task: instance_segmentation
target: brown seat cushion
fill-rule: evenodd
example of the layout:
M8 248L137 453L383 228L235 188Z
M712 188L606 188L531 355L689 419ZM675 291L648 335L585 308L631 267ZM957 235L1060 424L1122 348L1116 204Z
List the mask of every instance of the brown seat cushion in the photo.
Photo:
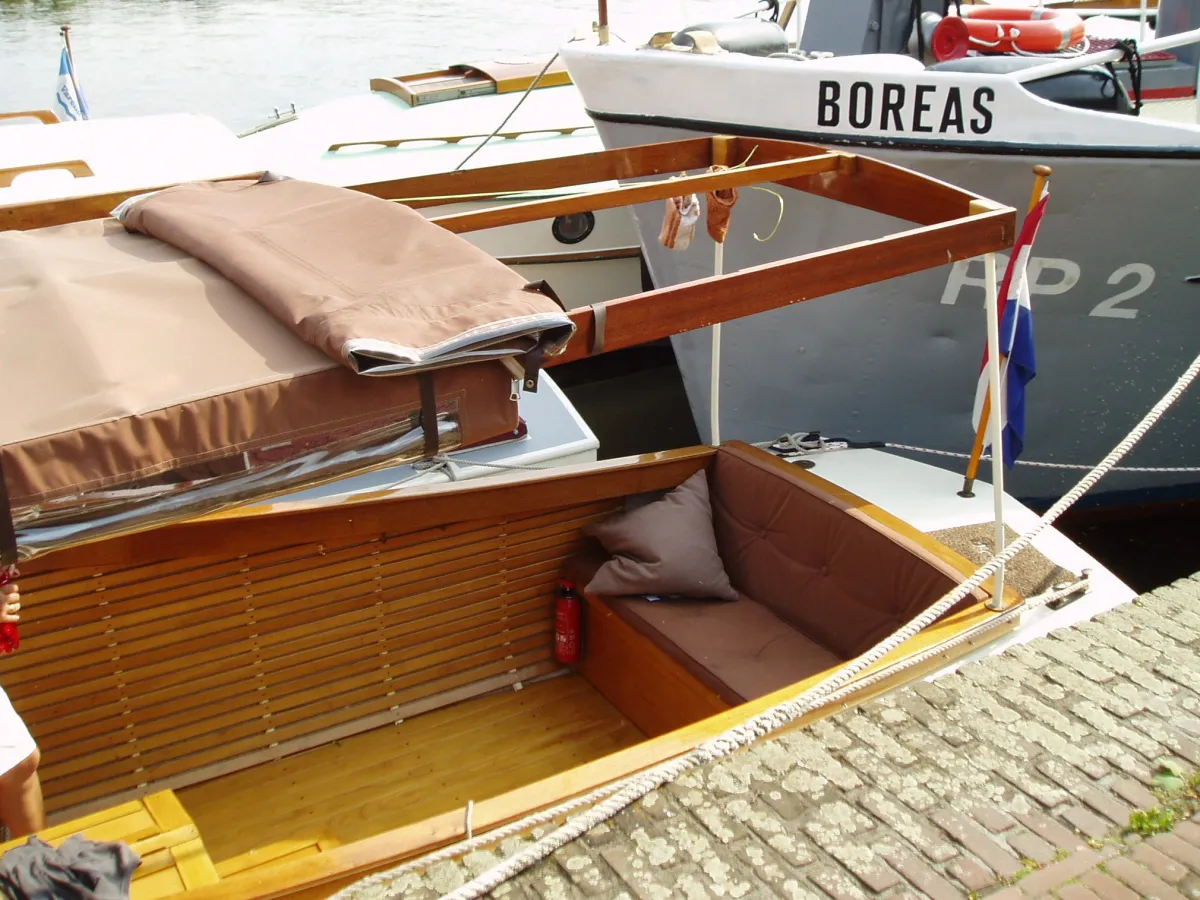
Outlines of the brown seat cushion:
M725 603L701 603L685 600L648 601L640 598L614 598L608 601L616 613L688 669L690 673L726 701L735 705L761 696L839 664L843 660L774 615L769 609L740 594L737 600Z
M800 631L847 659L853 658L899 627L956 585L945 564L911 540L875 524L842 499L826 493L780 463L751 449L721 448L712 468L713 519L720 553L734 585Z
M737 596L724 569L714 534L706 471L700 470L659 500L586 526L583 532L597 539L614 558L600 567L586 588L588 593L605 596L640 595L678 595L691 598L734 600Z

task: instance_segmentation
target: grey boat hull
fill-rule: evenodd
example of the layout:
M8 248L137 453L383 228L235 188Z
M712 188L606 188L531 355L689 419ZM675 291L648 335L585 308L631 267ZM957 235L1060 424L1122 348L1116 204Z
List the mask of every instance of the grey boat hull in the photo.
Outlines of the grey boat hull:
M1030 276L1039 374L1028 388L1025 460L1092 465L1101 459L1154 404L1200 350L1200 285L1185 280L1200 271L1196 234L1200 219L1200 159L1132 156L1053 156L901 150L875 146L861 149L870 155L936 177L1025 211L1030 198L1035 162L1054 167L1048 213L1035 244ZM971 414L986 336L981 259L932 270L735 321L722 326L720 438L760 441L803 429L855 440L899 443L965 453L972 444ZM779 215L779 201L767 192L743 189L725 251L725 272L909 228L912 224L783 188L784 218L771 240L763 242ZM1124 462L1131 467L1200 466L1200 388L1185 394ZM651 203L636 208L640 239L653 280L661 287L712 275L714 246L701 225L688 251L671 251L657 241L664 209ZM1120 506L1200 496L1200 473L1114 473L1092 490L1088 504ZM711 329L672 339L698 430L709 437ZM1020 465L1006 475L1006 489L1031 505L1046 505L1075 483L1083 472ZM621 147L697 135L697 131L660 125L597 120L606 147ZM923 455L919 458L962 471L964 460Z

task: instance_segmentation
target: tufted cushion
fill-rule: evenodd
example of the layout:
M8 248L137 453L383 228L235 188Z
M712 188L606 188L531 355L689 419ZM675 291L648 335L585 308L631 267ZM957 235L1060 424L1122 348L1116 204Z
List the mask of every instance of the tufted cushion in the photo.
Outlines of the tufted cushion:
M723 447L718 453L712 471L714 529L721 555L734 586L809 637L846 660L856 656L896 629L957 584L940 560L902 535L888 532L838 498L805 481L785 463L738 448Z

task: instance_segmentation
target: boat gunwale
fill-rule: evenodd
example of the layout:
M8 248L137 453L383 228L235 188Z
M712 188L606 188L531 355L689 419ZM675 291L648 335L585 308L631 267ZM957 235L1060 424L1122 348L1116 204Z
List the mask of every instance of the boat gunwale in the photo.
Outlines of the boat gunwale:
M795 699L844 666L844 662L778 690L677 729L540 780L473 803L472 831L480 835L687 753L708 740L780 704ZM327 888L332 890L377 871L411 860L467 837L467 823L463 809L455 809L305 858L273 863L176 896L182 900L264 900ZM1006 608L995 612L987 608L987 600L979 600L936 621L856 676L847 686L860 688L852 697L833 706L821 705L788 725L780 733L792 731L862 703L901 683L934 671L1017 627L1016 617L1002 618L1023 600L1017 592L1005 586ZM975 565L952 549L845 488L759 450L770 459L768 463L846 503L844 514L867 519L870 525L896 531L957 570L963 581L975 572ZM578 478L590 469L606 474L624 466L659 467L684 462L710 462L719 450L708 445L587 464L562 474ZM530 487L556 478L531 472L524 481ZM426 495L450 495L445 486L425 489ZM954 641L981 630L986 636L952 645ZM735 440L726 446L757 450ZM981 589L988 596L994 585L990 580ZM502 491L506 484L488 486Z

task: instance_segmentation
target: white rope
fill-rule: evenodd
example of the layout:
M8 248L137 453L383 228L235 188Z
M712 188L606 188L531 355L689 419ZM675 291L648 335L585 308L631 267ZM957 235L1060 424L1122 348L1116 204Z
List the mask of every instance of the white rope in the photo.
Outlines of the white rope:
M1160 467L1148 467L1114 466L1111 471L1138 473L1200 473L1200 466ZM965 459L970 459L970 454L897 443L885 442L886 448ZM1053 469L1086 471L1093 467L1083 464L1057 463L1017 459L1016 465ZM991 460L991 454L986 453L981 455L980 460Z
M831 451L850 449L852 444L843 440L827 440L815 432L794 432L770 441L755 442L754 446L770 450L786 457L804 456ZM970 454L899 443L889 442L867 442L869 446L873 446L961 459L970 459ZM1114 466L1110 471L1137 473L1200 473L1200 466L1150 467ZM1058 463L1017 459L1015 465L1064 470L1089 471L1093 466L1086 464ZM980 457L981 461L992 461L991 453L983 453Z
M936 620L1015 557L1118 463L1141 439L1200 373L1200 355L1130 433L1098 464L1040 518L1035 526L982 566L972 576L892 635L800 696L780 704L702 744L686 754L629 777L464 842L452 845L389 870L368 877L335 894L333 900L355 900L363 890L376 893L400 876L527 832L538 825L559 819L583 806L596 805L447 895L442 900L475 900L575 839L656 788L694 768L717 760L792 722L816 707L837 702L862 688L861 683L848 687L846 683ZM1023 604L996 617L1012 616L1029 607Z
M429 458L434 462L448 464L452 463L464 467L475 466L507 470L527 470L532 471L545 470L556 467L546 465L487 462L474 460L456 460L440 455Z

